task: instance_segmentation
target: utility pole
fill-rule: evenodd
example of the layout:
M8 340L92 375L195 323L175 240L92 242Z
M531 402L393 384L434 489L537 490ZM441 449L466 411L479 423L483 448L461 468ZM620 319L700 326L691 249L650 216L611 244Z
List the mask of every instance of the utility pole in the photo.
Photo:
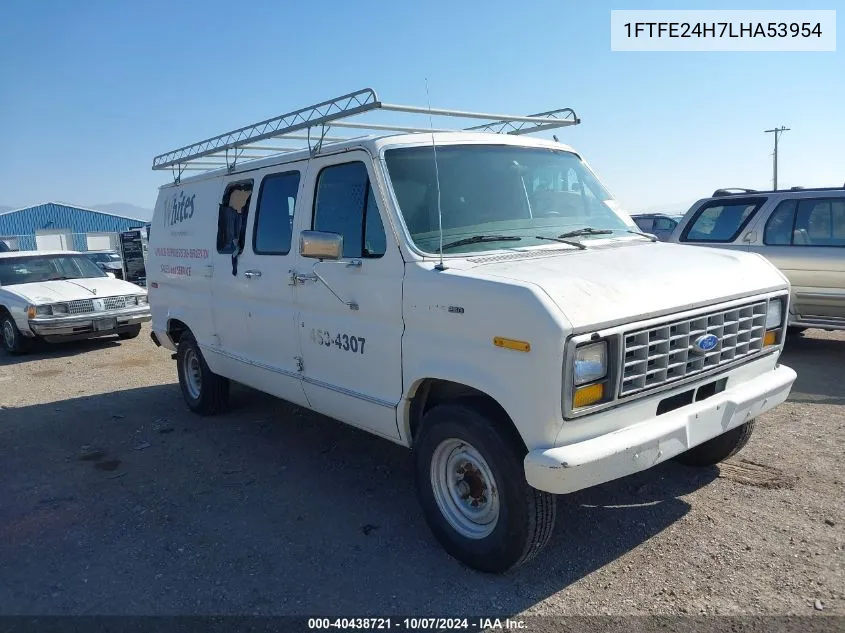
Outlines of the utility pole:
M777 191L778 163L778 140L780 133L791 130L782 126L779 128L765 130L764 133L774 133L774 142L773 165L773 189Z

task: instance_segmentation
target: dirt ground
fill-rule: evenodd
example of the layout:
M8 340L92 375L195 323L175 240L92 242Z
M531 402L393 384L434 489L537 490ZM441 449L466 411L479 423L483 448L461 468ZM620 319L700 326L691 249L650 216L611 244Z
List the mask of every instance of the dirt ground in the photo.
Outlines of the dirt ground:
M428 531L413 493L411 462L405 449L242 387L233 392L231 412L210 420L194 416L183 406L170 353L151 345L146 327L139 338L123 343L110 339L47 347L21 359L0 355L0 614L296 614L389 615L741 614L844 615L845 605L845 334L811 331L789 342L781 360L800 374L789 401L762 417L746 450L719 468L696 470L670 462L641 474L559 499L558 523L551 543L539 560L507 576L488 576L468 570L445 554Z

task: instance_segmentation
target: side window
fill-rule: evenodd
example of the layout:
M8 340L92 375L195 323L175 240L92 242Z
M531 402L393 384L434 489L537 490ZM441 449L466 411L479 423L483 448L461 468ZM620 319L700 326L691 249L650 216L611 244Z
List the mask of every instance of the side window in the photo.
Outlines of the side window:
M217 252L223 254L229 254L242 251L244 247L249 206L253 187L253 180L233 183L227 186L218 210Z
M787 200L780 203L769 218L766 224L764 232L764 244L769 245L790 245L792 242L792 235L795 218L796 200Z
M300 179L300 173L295 171L265 176L260 187L253 233L253 251L257 254L287 255L290 251L292 236L293 216Z
M653 230L653 218L634 218L635 222L641 231L649 232Z
M682 239L691 242L732 242L745 227L764 201L759 199L751 200L740 200L710 201L701 207L690 224L686 229Z
M794 243L813 246L845 246L845 199L807 199L799 201L795 220Z
M676 222L668 218L656 218L654 221L654 229L661 231L670 231L674 229L677 224Z
M371 187L365 165L361 161L323 168L318 178L312 226L314 230L340 233L343 237L343 258L376 258L384 255L386 248L386 238L375 197Z

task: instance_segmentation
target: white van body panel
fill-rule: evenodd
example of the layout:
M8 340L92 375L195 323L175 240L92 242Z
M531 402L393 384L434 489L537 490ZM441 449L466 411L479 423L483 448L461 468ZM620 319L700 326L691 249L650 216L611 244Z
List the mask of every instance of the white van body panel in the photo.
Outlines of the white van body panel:
M563 400L570 395L573 336L603 336L613 328L633 328L689 310L717 308L736 299L788 298L789 281L760 256L652 242L640 236L620 234L611 239L593 238L583 252L559 243L514 250L492 243L489 250L443 257L445 269L438 268L438 257L422 252L411 240L385 170L383 151L389 147L431 145L431 135L403 135L352 141L310 158L307 152L296 152L206 174L161 189L150 236L149 290L155 336L169 349L174 318L192 330L212 371L405 445L412 446L412 403L421 386L432 379L457 383L487 395L505 410L529 452L525 466L532 484L549 491L572 491L598 482L595 472L608 472L606 480L644 468L642 459L633 460L612 440L621 430L636 427L647 432L627 435L636 446L659 447L665 436L647 430L664 424L657 410L661 400L719 379L734 389L747 382L755 387L724 396L726 402L741 402L756 414L769 409L788 394L795 372L775 372L783 340L753 360L625 400L582 416L567 416ZM299 255L299 233L311 229L316 184L323 168L361 160L367 169L386 236L386 250L382 258L317 262ZM260 184L267 175L296 169L301 172L289 254L270 256L255 254L252 242ZM216 252L217 210L228 182L254 179L243 253L233 276L230 256ZM498 134L436 133L436 144L489 143L574 151L556 142ZM559 449L584 440L594 442L580 453L588 467L583 477L567 472L564 462L574 453ZM686 448L710 438L721 427L713 421L704 432L686 436ZM497 336L531 346L523 352L494 344ZM631 218L613 205L623 223L637 230ZM651 466L671 456L667 451L649 457ZM610 453L592 450L602 441L615 448ZM725 424L738 424L739 418L729 416ZM684 420L685 407L674 419Z

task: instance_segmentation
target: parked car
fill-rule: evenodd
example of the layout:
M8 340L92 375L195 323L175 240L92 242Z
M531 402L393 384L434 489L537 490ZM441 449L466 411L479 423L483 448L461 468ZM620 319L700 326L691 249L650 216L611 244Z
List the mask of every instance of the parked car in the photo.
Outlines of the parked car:
M481 125L503 133L461 130L415 133L402 126L379 125L393 133L323 142L320 129L335 129L334 122L378 107L423 114L428 108L389 105L367 89L156 156L152 165L175 176L158 191L149 248L149 286L153 342L175 353L177 378L188 409L207 416L225 410L231 381L237 381L412 449L417 495L429 527L446 551L472 568L503 573L534 557L550 539L556 515L556 494L566 494L629 475L674 458L694 466L710 466L738 452L750 438L754 418L786 400L797 373L779 363L789 294L788 281L764 258L670 245L640 231L576 150L566 145L525 135L565 124L566 116L511 117L521 134L507 134L506 124ZM224 158L270 137L312 139L309 147L234 164ZM185 178L196 161L221 167ZM467 113L438 109L438 115L459 117Z
M789 325L795 333L808 328L819 328L827 330L845 330L845 187L839 188L795 188L787 190L761 191L750 189L721 189L694 204L670 236L671 242L761 254L779 268L791 283Z
M673 214L649 213L647 214L633 214L632 218L640 229L644 232L652 234L662 241L666 241L673 231L684 214Z
M0 253L0 339L6 352L17 355L27 351L35 339L56 342L110 335L116 335L123 340L138 337L142 323L151 320L146 290L133 284L110 277L83 253L70 251L33 251L29 252Z
M102 269L108 273L112 273L117 279L123 279L123 266L122 259L116 251L90 251L85 254Z

